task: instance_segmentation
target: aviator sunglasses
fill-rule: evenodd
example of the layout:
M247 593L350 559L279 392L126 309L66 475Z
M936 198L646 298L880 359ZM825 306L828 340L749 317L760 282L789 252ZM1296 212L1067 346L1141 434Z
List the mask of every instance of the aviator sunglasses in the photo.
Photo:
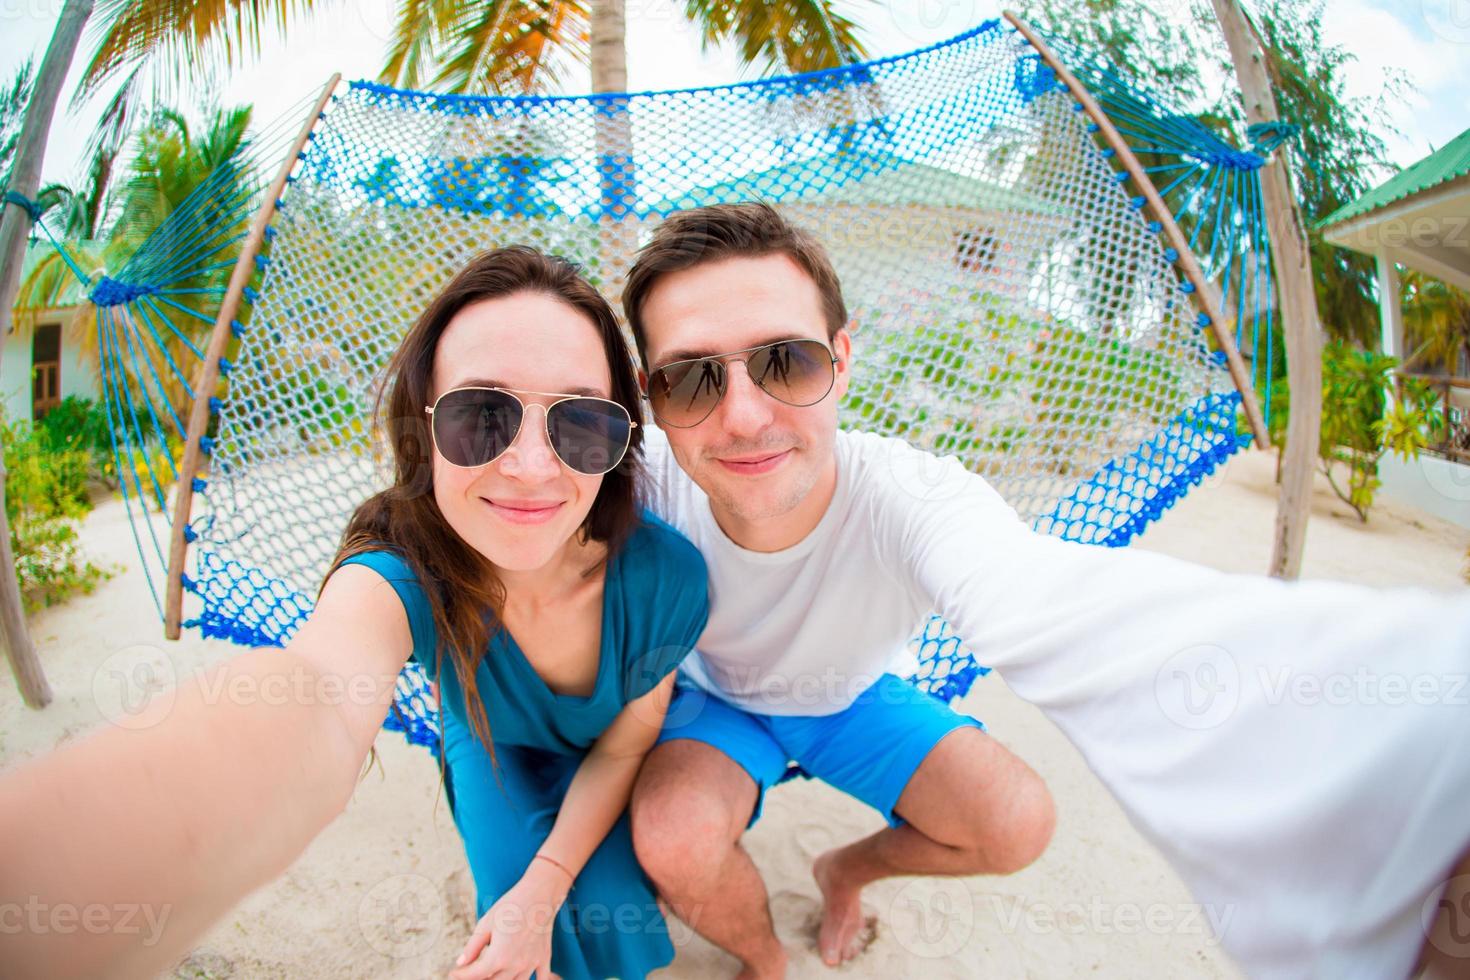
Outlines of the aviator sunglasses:
M710 416L728 389L728 360L744 360L751 380L771 397L794 407L806 407L822 401L834 386L837 358L825 344L813 339L792 339L721 354L676 361L658 368L649 375L647 395L653 412L660 421L680 429L696 426Z
M478 467L496 460L513 444L521 429L528 408L512 390L490 387L461 387L444 392L426 411L430 415L432 439L437 452L450 464L466 468ZM548 442L559 459L572 470L587 475L603 475L617 467L626 453L633 428L637 426L622 404L592 396L564 396L542 408ZM523 394L556 396L560 393L527 391Z

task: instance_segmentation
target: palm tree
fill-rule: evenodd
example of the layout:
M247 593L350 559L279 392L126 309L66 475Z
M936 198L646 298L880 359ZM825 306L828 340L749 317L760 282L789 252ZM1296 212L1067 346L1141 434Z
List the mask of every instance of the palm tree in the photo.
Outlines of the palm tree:
M1470 295L1439 280L1413 270L1403 273L1404 321L1409 351L1404 361L1404 369L1409 372L1423 367L1438 370L1452 376L1458 374L1461 363L1470 363Z
M461 93L516 94L539 92L558 80L567 64L592 63L594 91L611 91L597 84L608 76L598 68L613 54L597 44L600 25L623 21L624 0L402 0L380 79L391 84ZM118 111L141 89L140 65L186 77L196 72L200 63L230 66L259 51L262 27L271 22L283 31L295 16L309 16L315 5L309 0L267 0L249 5L222 0L99 0L98 8L104 27L79 87L78 98L88 97L125 74ZM745 64L760 65L766 72L807 71L849 64L867 56L854 22L841 15L838 0L684 0L684 15L698 27L705 46L734 41Z
M239 162L247 143L250 108L218 109L197 134L179 110L158 108L147 125L134 135L135 152L118 191L117 218L103 241L86 241L102 229L83 225L74 229L84 233L66 242L72 259L95 281L99 275L119 272L137 251L206 180L211 180L211 201L233 202L245 195L249 176ZM193 316L175 318L181 331L197 345L213 321L229 268L213 268L169 285L180 292L174 302L195 311ZM19 289L18 307L45 308L73 275L60 255L54 252L36 264ZM163 349L143 347L164 384L162 394L181 413L188 408L182 379L168 369L163 350L179 364L187 361L184 340L171 334ZM96 306L84 303L68 326L71 345L100 372L103 361ZM108 188L92 186L83 194L55 185L47 189L61 206L72 205L72 219L79 223ZM208 225L211 240L225 242L241 233L246 219L236 214L213 222L209 216L191 216L192 226ZM129 374L129 386L140 392L145 379Z

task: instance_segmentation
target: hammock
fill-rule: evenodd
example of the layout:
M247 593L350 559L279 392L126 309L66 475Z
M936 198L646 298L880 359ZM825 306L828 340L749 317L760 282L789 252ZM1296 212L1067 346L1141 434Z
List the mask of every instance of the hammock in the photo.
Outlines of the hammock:
M119 471L138 550L169 637L183 626L246 645L283 645L303 620L353 507L388 483L388 453L374 441L370 409L389 354L439 285L475 252L518 241L575 259L614 302L636 245L671 211L718 202L765 199L827 244L857 323L853 380L841 423L902 438L980 472L1040 532L1086 543L1121 547L1264 427L1250 390L1268 385L1269 350L1254 373L1237 351L1269 343L1272 290L1257 174L1263 155L1239 150L1157 97L1129 88L1104 64L1060 43L1053 48L1018 21L995 21L930 48L840 69L713 88L582 97L466 97L399 90L363 81L321 93L305 116L258 138L177 210L115 275L90 282ZM950 701L985 671L937 616L911 644L916 684ZM439 750L424 674L411 664L402 674L388 726Z

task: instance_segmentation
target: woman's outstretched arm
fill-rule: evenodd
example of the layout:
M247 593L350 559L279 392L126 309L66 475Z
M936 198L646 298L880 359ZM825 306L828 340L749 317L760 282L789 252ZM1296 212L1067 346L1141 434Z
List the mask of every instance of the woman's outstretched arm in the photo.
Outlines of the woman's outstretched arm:
M346 806L391 699L394 681L412 647L407 617L391 586L365 566L349 565L332 574L312 615L285 649L254 649L180 682L173 697L157 697L126 729L109 725L0 775L0 956L6 978L151 977L166 969L239 900L282 873Z

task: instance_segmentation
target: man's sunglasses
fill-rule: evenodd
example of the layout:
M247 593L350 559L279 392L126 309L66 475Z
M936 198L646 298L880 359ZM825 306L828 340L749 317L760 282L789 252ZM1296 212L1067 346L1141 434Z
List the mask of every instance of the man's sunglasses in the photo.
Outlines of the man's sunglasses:
M770 396L786 404L798 407L810 406L824 399L834 386L836 357L825 344L811 338L781 341L727 353L678 361L662 366L649 375L647 393L652 411L659 420L673 427L686 428L696 426L710 416L726 392L728 385L728 360L744 360L751 380Z
M511 390L486 387L465 387L448 390L424 410L430 414L432 439L437 452L450 464L467 468L483 466L500 457L516 441L528 407ZM584 475L602 475L616 468L625 455L635 423L622 405L606 399L584 396L565 396L543 407L543 417L549 444L564 465ZM523 394L552 395L558 394L527 391Z

